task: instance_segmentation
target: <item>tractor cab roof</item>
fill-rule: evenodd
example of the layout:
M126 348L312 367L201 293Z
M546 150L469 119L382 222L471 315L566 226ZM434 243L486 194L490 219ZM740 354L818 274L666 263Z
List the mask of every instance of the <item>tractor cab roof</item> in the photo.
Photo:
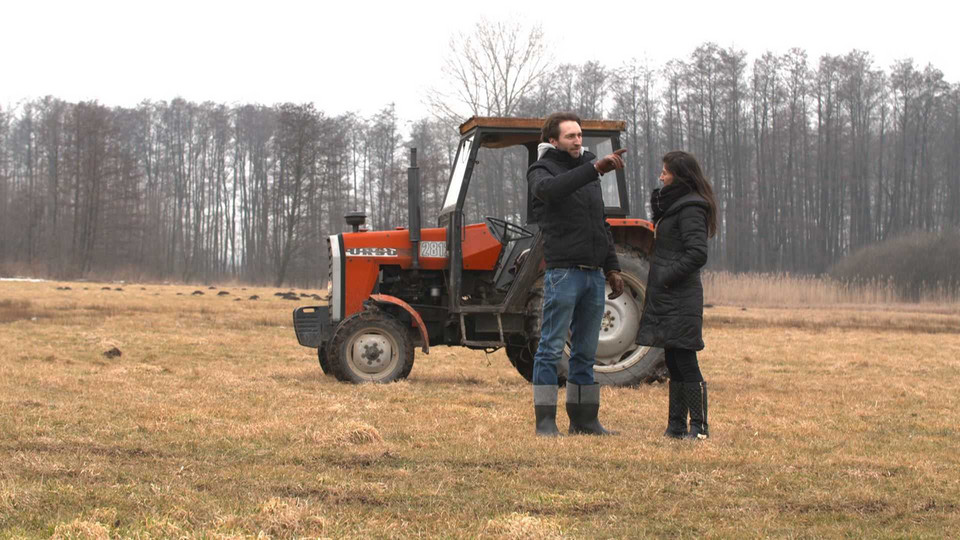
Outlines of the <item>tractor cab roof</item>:
M517 145L523 145L540 142L540 134L545 118L521 118L487 117L473 116L459 126L460 135L464 136L477 129L481 129L487 134L483 137L482 146L492 148L500 148ZM618 132L626 130L625 121L599 120L582 120L581 127L584 133Z
M527 164L520 170L521 174L538 159L538 150L544 118L514 118L473 116L460 125L461 139L438 220L440 227L450 223L450 216L454 211L462 210L475 165L482 162L478 157L481 149L500 149L518 146L526 147ZM581 127L584 137L584 146L599 156L621 148L620 133L626 130L626 123L622 121L602 120L581 120ZM625 178L623 171L619 170L603 177L601 183L607 215L615 217L628 215L629 211ZM533 197L528 194L526 216L532 216Z

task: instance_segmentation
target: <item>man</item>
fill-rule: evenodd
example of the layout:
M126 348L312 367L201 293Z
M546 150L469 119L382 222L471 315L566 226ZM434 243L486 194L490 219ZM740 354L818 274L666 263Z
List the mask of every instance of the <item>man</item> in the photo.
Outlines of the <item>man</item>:
M605 173L624 167L623 148L601 159L582 149L582 131L579 117L571 113L554 113L547 118L543 127L538 160L528 169L527 178L533 199L532 212L539 222L544 239L545 272L541 337L534 361L533 375L536 433L542 436L557 436L556 416L557 394L557 367L569 330L571 347L566 395L566 408L570 421L570 434L610 435L598 420L599 400L599 385L595 384L593 370L604 306L604 276L611 286L611 300L623 293L623 283L611 233L606 221L599 178Z

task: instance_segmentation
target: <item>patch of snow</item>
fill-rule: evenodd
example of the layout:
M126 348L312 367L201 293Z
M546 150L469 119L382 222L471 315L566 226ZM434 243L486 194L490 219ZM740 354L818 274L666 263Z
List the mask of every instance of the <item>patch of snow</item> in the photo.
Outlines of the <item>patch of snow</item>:
M30 282L35 283L48 281L43 279L25 278L0 278L0 282L4 281L15 282Z

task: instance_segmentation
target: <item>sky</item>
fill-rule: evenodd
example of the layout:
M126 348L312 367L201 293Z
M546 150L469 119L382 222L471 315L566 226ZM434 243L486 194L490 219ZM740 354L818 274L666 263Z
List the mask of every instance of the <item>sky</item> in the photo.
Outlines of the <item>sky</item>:
M684 59L704 41L748 51L748 63L767 52L783 53L793 46L807 50L813 67L821 54L844 54L856 48L870 52L877 66L887 71L895 60L911 58L921 67L932 62L952 84L960 81L956 16L944 11L949 2L921 0L907 2L807 0L795 3L762 1L609 2L429 1L390 2L350 0L336 2L161 0L96 1L0 0L0 107L6 109L22 100L51 95L68 101L95 100L109 106L132 106L143 100L169 100L178 96L195 102L244 103L314 102L319 109L333 115L351 111L369 116L393 102L401 119L412 120L430 114L424 96L429 89L443 84L439 74L452 37L470 31L480 19L541 25L555 62L582 63L593 59L613 68L633 58L657 67L674 58Z

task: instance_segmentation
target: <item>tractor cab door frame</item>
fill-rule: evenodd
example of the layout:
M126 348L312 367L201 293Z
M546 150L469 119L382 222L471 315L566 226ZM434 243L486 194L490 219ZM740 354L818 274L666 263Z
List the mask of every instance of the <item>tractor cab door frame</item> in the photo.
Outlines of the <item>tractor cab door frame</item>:
M451 313L459 313L463 266L463 206L466 193L476 160L480 145L475 143L478 133L474 130L461 138L444 201L438 220L438 225L446 229L446 239L449 268L449 308Z
M461 313L461 305L463 266L464 216L463 209L480 148L503 148L521 145L528 149L528 165L537 160L536 153L540 135L540 124L533 127L525 125L515 126L511 119L503 119L502 124L497 126L476 125L463 131L444 201L438 220L438 226L446 228L449 269L449 309L451 313ZM471 121L463 125L468 127Z

